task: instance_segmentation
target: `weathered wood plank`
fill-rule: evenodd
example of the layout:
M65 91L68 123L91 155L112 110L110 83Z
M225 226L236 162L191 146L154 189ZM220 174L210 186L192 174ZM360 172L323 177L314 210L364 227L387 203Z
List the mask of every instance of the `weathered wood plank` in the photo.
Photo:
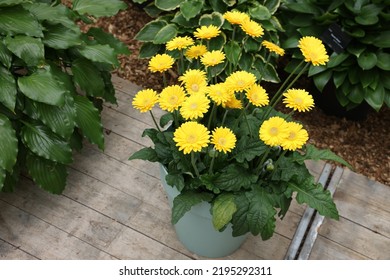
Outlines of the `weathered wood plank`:
M39 259L29 254L10 244L0 239L0 260L36 260Z

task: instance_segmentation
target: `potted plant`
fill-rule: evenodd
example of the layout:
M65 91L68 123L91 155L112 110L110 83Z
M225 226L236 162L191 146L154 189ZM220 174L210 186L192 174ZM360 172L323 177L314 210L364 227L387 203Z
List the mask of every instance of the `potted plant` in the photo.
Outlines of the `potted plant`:
M323 215L337 220L338 212L329 192L316 182L305 166L305 160L333 160L349 165L345 161L328 150L319 150L307 143L308 133L300 123L293 121L294 111L309 111L314 105L312 96L306 90L291 88L295 81L310 65L324 65L329 59L324 46L319 39L312 37L302 37L298 46L305 58L303 71L290 75L272 96L261 85L262 80L251 72L241 69L238 63L240 53L229 53L230 49L208 50L209 41L221 35L221 29L215 26L198 26L193 36L177 36L166 44L167 50L181 52L177 60L165 53L156 55L149 61L149 70L163 74L177 62L179 71L178 83L168 85L159 93L152 89L144 89L138 92L133 100L133 106L142 113L149 112L157 127L146 129L143 134L151 139L154 145L135 152L129 159L140 159L160 163L162 178L172 209L172 220L179 238L188 249L198 254L209 257L222 257L237 249L247 234L260 235L265 241L274 234L276 217L283 218L294 198L300 203L306 203ZM226 44L231 44L232 40L242 49L247 37L256 38L271 56L284 55L284 50L274 43L262 39L264 29L247 14L237 11L224 12L225 24L243 35L228 38ZM167 113L161 117L159 125L152 112L152 108L157 104ZM289 110L287 114L276 111L275 106L282 100ZM205 228L196 222L206 223Z

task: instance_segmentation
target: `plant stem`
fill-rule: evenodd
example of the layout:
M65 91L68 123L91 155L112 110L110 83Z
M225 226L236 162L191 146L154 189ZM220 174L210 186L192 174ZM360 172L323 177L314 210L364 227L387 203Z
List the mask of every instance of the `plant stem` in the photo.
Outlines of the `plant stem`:
M230 110L226 109L225 113L224 113L221 125L222 127L224 125L227 115L229 111Z
M216 156L217 158L218 152L219 151L215 151L215 154L213 155L209 169L209 173L210 175L213 174L213 168L215 160Z
M160 128L152 112L153 111L149 111L153 120L154 123L159 132L161 132Z
M257 173L255 174L259 174L264 163L271 149L272 148L268 147L266 152L265 152L258 165L255 172Z
M196 166L196 164L195 153L193 152L191 152L191 163L194 169L196 176L199 177L200 175L198 170Z
M210 130L211 126L211 122L214 117L217 105L216 107L216 103L213 103L213 106L211 111L210 114L208 122L208 130Z
M166 74L167 73L163 72L162 71L163 81L164 89L167 85L167 81Z

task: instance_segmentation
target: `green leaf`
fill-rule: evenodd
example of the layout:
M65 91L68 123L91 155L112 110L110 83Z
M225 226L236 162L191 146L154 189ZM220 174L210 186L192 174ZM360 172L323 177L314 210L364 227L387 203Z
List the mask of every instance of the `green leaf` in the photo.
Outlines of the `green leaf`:
M227 5L220 0L208 0L208 1L212 8L212 10L223 14L224 13L227 11Z
M322 92L324 87L325 87L327 83L328 83L332 76L332 72L333 71L330 70L326 71L314 76L313 79L315 85L320 92Z
M20 6L13 6L11 7L0 8L0 29L7 34L12 36L16 34L25 34L29 36L39 37L43 37L42 28L37 19L30 13L24 9Z
M127 5L123 1L119 0L109 0L111 1L103 0L74 0L72 6L74 11L76 11L81 14L86 14L91 15L96 17L109 16L113 16L117 14L119 10L123 10L127 8Z
M0 96L0 102L11 111L14 111L16 102L17 90L16 83L14 77L11 72L10 72L5 68L0 65L0 87L1 91Z
M224 49L226 56L230 63L234 64L232 65L236 65L238 64L241 53L241 48L239 44L235 41L229 41L224 47Z
M25 145L33 152L37 155L49 160L65 164L68 164L72 162L72 150L69 145L69 143L59 136L55 134L47 127L38 123L25 123L21 131L22 140Z
M237 209L234 201L235 197L233 194L229 193L224 193L220 195L213 201L212 208L212 220L214 228L219 231L220 230L226 226L231 220L233 215L236 211Z
M4 41L0 41L0 63L2 63L8 70L11 66L12 60L12 54L7 48L3 42Z
M344 52L339 54L333 53L330 57L329 61L326 66L326 68L331 68L336 67L338 66L348 58L351 56L349 54Z
M223 25L224 21L223 15L221 13L217 12L214 12L210 14L205 14L200 17L199 21L199 25L202 26L204 25L205 26L213 25L217 27L221 27Z
M100 114L98 110L88 98L81 96L74 96L74 102L76 110L76 122L77 126L81 129L88 140L92 143L97 145L102 151L104 148L104 140L103 127L101 121Z
M366 100L368 104L378 112L382 106L384 101L385 95L385 90L383 86L378 86L375 90L368 87L364 89L365 93L364 96L365 102Z
M99 97L103 97L105 88L105 85L101 75L101 73L94 63L84 58L78 58L73 61L71 69L73 73L74 81L78 86L90 96Z
M0 190L1 192L4 186L4 184L6 177L6 171L4 169L0 168Z
M183 192L174 198L173 204L172 215L172 223L175 224L192 208L192 206L196 205L204 201L209 202L210 202L213 196L212 194L208 193L201 193L193 191L186 191L188 192Z
M354 103L360 104L364 99L364 91L361 85L357 84L358 85L355 85L351 88L349 93L347 97Z
M89 46L77 47L76 47L82 56L95 62L98 62L110 64L117 66L119 66L119 63L117 59L117 56L113 48L112 48L108 45L87 45Z
M340 72L334 72L333 75L333 82L336 87L337 88L338 88L343 84L346 77L347 77L348 73L347 71L344 71Z
M176 189L180 192L184 189L185 185L185 183L184 178L182 174L167 174L165 178L166 181L169 186L176 187Z
M0 113L0 169L4 169L11 172L15 164L17 159L18 149L18 140L15 132L13 128L11 123L7 117Z
M235 0L221 0L230 7L236 4L237 1Z
M276 223L275 225L276 220L275 217L270 217L268 221L266 223L262 229L260 233L263 241L270 239L272 237L276 227Z
M257 179L256 175L252 174L245 168L241 167L237 165L231 164L221 170L221 172L212 182L217 189L228 191L238 191L242 188L248 188L251 184L255 183Z
M18 80L18 85L21 92L28 97L33 100L51 105L62 106L65 101L64 96L66 89L52 74L49 69L39 69L33 73L29 76L20 77Z
M32 1L30 0L1 0L0 5L0 7L5 6L12 6L25 3L30 2Z
M141 47L139 53L139 58L150 58L158 53L161 49L161 45L156 45L151 42L144 42Z
M164 11L170 11L175 9L178 8L183 0L155 0L155 6Z
M152 42L156 36L159 31L165 26L167 25L167 22L166 21L156 20L148 23L136 34L135 39L139 41L146 42Z
M141 150L137 151L132 155L130 156L128 160L132 160L136 159L145 160L153 162L157 162L158 160L158 158L156 152L153 148L149 147L145 147L147 148L142 148Z
M232 235L235 236L239 236L243 235L248 232L249 232L249 225L248 221L247 216L248 211L250 202L249 198L244 194L246 193L241 193L240 195L236 195L234 201L237 209L232 218L232 227L233 231Z
M201 11L204 4L204 0L186 0L180 4L180 10L183 16L188 20L197 16Z
M43 189L51 193L56 194L61 194L65 188L66 184L67 172L66 165L56 162L51 161L35 155L29 152L26 159L26 165L29 173L32 178L37 185Z
M325 190L320 183L315 183L313 178L309 178L302 184L298 185L290 183L288 187L297 192L296 199L299 204L305 203L318 211L318 213L324 216L338 220L339 216L336 206L329 191Z
M241 137L238 141L235 150L233 151L234 157L237 161L237 162L242 163L246 161L250 161L254 159L256 156L260 156L261 155L268 149L266 145L260 141L258 140L247 137Z
M162 116L161 115L160 121L160 125L161 127L165 127L168 123L174 120L173 115L172 113L167 113Z
M379 34L375 36L372 43L377 47L382 48L389 48L390 46L390 40L387 39L390 37L390 31L386 31L388 30L384 31L383 31Z
M360 55L357 60L359 65L363 70L367 70L371 69L376 66L377 62L377 58L376 54L371 52L366 51Z
M6 37L4 41L7 48L13 53L24 61L29 66L36 66L40 64L44 63L44 46L40 38L35 38L23 35L19 35L14 37Z
M169 41L174 38L177 34L178 30L176 25L174 24L169 24L160 29L154 38L153 41L154 44L163 44Z
M93 36L96 41L100 44L103 45L108 45L112 48L114 49L117 54L123 54L127 55L131 54L131 53L127 45L112 35L112 34L104 32L101 28L90 28L87 33L89 36Z
M252 18L259 20L268 20L271 18L271 14L267 7L264 6L258 3L256 3L254 7L249 8L249 14L251 17Z
M82 41L80 37L81 31L77 30L77 31L71 29L61 24L55 25L46 25L45 28L43 42L46 45L54 49L67 49L73 46L81 45Z
M377 62L376 66L381 69L386 71L390 71L390 54L388 53L382 52L377 55Z

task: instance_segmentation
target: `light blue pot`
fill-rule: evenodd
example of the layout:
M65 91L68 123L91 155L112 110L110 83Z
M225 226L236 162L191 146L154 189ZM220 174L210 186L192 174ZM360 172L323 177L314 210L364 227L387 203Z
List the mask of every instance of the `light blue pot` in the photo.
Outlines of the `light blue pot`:
M232 237L232 228L230 223L222 233L214 229L212 222L212 217L210 213L210 204L206 202L203 202L192 207L174 226L178 238L185 247L190 251L201 256L211 258L220 258L231 254L240 247L247 237L247 235L236 237ZM173 199L180 193L177 189L167 184L165 178L167 171L160 163L161 180L164 188L167 194L169 203L172 209Z

